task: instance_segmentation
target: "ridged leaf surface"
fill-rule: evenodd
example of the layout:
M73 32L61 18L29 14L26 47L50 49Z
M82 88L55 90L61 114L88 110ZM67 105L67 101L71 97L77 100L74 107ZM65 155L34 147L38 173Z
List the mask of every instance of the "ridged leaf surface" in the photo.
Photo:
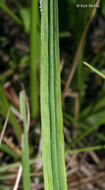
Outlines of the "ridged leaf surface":
M66 190L67 188L66 177L65 167L64 154L64 149L63 128L62 114L61 103L61 96L60 79L60 75L59 52L59 43L58 38L59 40L58 23L58 1L56 0L43 0L42 4L41 33L41 109L42 131L42 136L43 162L44 176L45 190Z

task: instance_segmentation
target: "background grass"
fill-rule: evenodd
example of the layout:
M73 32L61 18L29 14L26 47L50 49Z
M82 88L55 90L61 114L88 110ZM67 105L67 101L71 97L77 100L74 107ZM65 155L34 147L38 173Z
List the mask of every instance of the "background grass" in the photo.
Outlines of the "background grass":
M3 126L8 110L11 106L14 108L11 112L8 123L0 149L0 177L1 185L0 189L13 189L16 179L17 179L18 167L23 163L23 168L28 169L28 172L25 181L27 181L29 189L43 189L42 162L41 156L42 151L41 144L40 104L39 105L40 93L40 50L43 42L40 43L40 38L41 34L40 30L41 18L38 0L35 5L33 1L6 1L0 0L0 73L0 131L2 132ZM77 177L73 182L72 180L73 175L71 174L69 179L69 173L74 165L72 165L72 158L71 154L77 158L76 164L81 166L80 162L84 157L84 165L86 168L86 163L90 164L94 169L93 164L97 168L95 171L97 175L104 171L104 166L100 168L100 167L91 156L93 151L100 161L101 164L105 158L104 143L105 145L105 131L104 127L105 123L105 82L100 76L93 72L83 64L84 61L89 63L89 67L97 69L104 74L105 60L105 2L101 0L100 5L92 19L91 16L94 8L77 8L75 4L93 4L97 2L93 0L67 0L58 2L59 10L59 34L60 54L62 103L64 123L64 129L63 127L65 146L65 153L68 185L68 189L70 189L69 184L71 184L71 188L83 189L89 188L85 184L82 188L80 184L78 172L72 173ZM30 130L27 134L26 128L27 124L26 114L24 120L26 123L23 127L23 121L19 109L20 105L19 100L19 92L24 89L28 97L31 113ZM51 79L56 76L56 83L53 87L54 89L57 84L59 74L51 71L48 82L52 84ZM56 55L58 48L57 40L50 39L53 45L56 44L54 50ZM27 146L21 147L22 133L25 132L23 144ZM102 188L101 186L104 182L100 185L98 184L92 186L93 189ZM19 185L19 189L22 189L22 183L25 190L25 184L20 181ZM50 104L52 111L58 102ZM53 23L50 27L50 34L54 30ZM45 78L47 74L47 70L43 68ZM48 59L44 53L46 46L43 49L44 58ZM45 100L43 95L42 96L42 105ZM68 83L67 83L69 76L72 80ZM45 81L42 77L43 89L44 85ZM25 104L25 98L20 102ZM84 179L85 174L84 174L79 177ZM41 63L43 67L44 61L42 58ZM43 120L47 121L48 114ZM73 186L74 181L79 183ZM29 163L33 160L32 164L29 167ZM71 162L70 168L68 167L70 160ZM24 177L26 173L24 169L23 175ZM52 116L52 123L54 122L54 118ZM47 134L44 135L46 141ZM88 24L90 18L91 18L91 22ZM73 69L74 65L76 66L73 72ZM53 101L52 94L50 98ZM51 7L49 11L53 11ZM60 164L55 163L59 166ZM50 54L52 54L49 49Z

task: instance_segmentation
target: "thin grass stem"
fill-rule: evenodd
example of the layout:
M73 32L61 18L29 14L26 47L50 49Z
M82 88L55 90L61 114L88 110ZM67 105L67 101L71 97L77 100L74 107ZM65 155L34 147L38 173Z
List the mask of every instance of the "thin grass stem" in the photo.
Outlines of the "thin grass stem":
M21 19L10 10L2 0L0 0L0 8L6 12L18 25L22 25Z
M104 74L91 65L86 62L83 62L86 66L96 73L101 77L104 79L105 79L105 74Z
M22 140L22 165L23 171L22 175L23 179L23 189L26 190L26 189L30 190L30 173L29 158L29 151L28 136L28 131L29 127L27 121L27 117L26 102L26 96L24 91L23 91L21 92L20 93L20 111L23 118L24 134Z

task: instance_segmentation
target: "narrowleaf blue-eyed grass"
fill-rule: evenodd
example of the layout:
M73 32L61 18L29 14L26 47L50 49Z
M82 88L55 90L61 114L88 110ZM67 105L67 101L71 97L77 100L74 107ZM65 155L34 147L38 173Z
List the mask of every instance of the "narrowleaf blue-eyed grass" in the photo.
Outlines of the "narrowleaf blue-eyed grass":
M5 94L0 87L0 133L2 133L2 127L6 117L8 108L12 105L15 111L10 114L7 127L3 135L2 142L0 149L0 183L5 184L0 186L0 190L9 190L14 188L15 181L17 181L20 164L23 169L22 176L17 187L26 190L36 189L40 187L45 190L67 190L67 184L65 166L65 159L66 157L68 189L72 190L72 183L78 184L78 178L72 182L72 175L78 176L78 172L84 175L81 170L81 160L75 159L75 162L80 170L75 172L72 163L72 158L73 154L83 160L86 151L84 167L86 167L85 163L89 164L96 173L95 176L100 176L100 164L95 163L93 158L94 165L90 159L94 153L102 162L101 152L104 157L105 145L105 132L104 128L105 120L105 81L99 77L96 68L100 71L104 71L105 55L104 29L105 19L104 20L105 12L105 2L101 1L100 8L82 9L76 7L76 3L84 0L71 0L59 1L59 22L58 19L58 0L39 0L30 0L32 1L19 0L15 2L12 0L6 1L0 0L0 77L0 82L1 86L5 85L6 89ZM65 88L68 77L71 72L73 81L69 82L65 92L63 111L64 119L62 123L61 95L61 87L63 92ZM23 90L20 94L21 115L19 111L19 97L18 95L21 90L22 83L28 96L31 112L27 109L26 102L25 93ZM92 73L87 67L82 64L84 59L89 62L91 67L97 74ZM73 94L78 98L79 112L75 105ZM91 4L95 3L99 4L101 0L86 0ZM29 116L31 114L30 131L28 131L29 125ZM75 72L72 73L73 62L76 63L74 70ZM69 175L72 169L75 173ZM40 48L41 50L41 65L40 62ZM97 179L95 187L99 185ZM61 60L61 74L60 71L60 58ZM76 139L73 135L76 130ZM65 138L65 152L64 149L64 136ZM41 33L40 30L40 18L41 20ZM60 57L59 54L59 43L60 45ZM39 75L41 75L41 80L39 81ZM95 185L91 184L93 189ZM40 112L41 114L41 123L40 120ZM96 45L93 47L94 41ZM9 142L14 146L10 146ZM94 151L91 155L90 151ZM88 20L91 17L91 22ZM41 99L40 104L38 99ZM91 16L93 11L94 15ZM100 75L104 78L103 74ZM77 189L81 187L77 186Z
M59 41L58 18L58 1L52 0L48 1L48 0L42 2L41 28L41 68L40 66L41 72L41 110L42 132L42 152L43 162L44 178L44 182L45 190L66 190L67 188L66 176L64 156L64 150L63 123L62 119L61 98L60 76L59 47Z

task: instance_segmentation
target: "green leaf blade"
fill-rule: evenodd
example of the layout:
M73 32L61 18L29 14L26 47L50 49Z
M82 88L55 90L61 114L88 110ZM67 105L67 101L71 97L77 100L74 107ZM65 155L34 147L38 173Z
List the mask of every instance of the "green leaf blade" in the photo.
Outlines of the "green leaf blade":
M29 159L29 151L28 136L28 127L27 120L26 105L26 99L25 92L23 91L21 92L20 93L20 111L23 118L24 134L22 141L22 160L23 176L23 189L26 190L26 189L30 190L30 174Z
M105 75L101 72L91 65L87 64L89 63L83 62L85 65L97 74L104 79L105 79Z
M48 189L55 190L53 189L60 190L66 190L67 188L66 177L65 167L64 156L64 150L63 127L62 117L61 102L61 97L60 80L60 76L59 53L59 43L58 38L59 40L58 31L58 8L57 1L53 0L48 1L48 0L42 3L42 11L41 34L41 109L42 131L42 141L43 149L42 147L43 155L44 177L45 185L45 189L48 190Z

